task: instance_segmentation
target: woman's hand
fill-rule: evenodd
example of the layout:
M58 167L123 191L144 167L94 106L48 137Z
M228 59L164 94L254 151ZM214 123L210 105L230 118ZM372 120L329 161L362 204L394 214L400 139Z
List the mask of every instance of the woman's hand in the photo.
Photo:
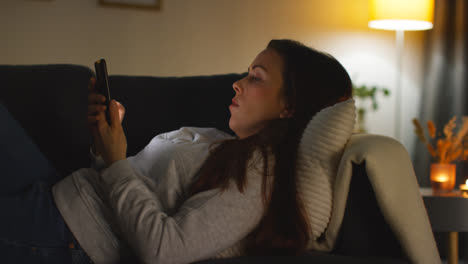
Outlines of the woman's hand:
M102 112L105 113L107 107L104 104L106 98L102 95L97 93L95 87L96 79L92 77L89 82L88 87L88 125L91 133L93 137L93 141L92 148L94 154L98 156L102 155L102 148L101 144L96 140L98 139L97 134L97 117L101 111Z
M88 121L94 140L94 151L96 155L102 155L105 162L109 165L115 162L126 158L127 144L125 135L121 123L124 117L125 109L120 103L114 100L111 100L109 108L110 114L110 125L106 119L105 114L106 106L102 104L105 102L105 97L95 91L95 79L91 78L89 86L88 105Z
M108 124L104 112L100 112L98 116L97 123L97 140L101 146L102 156L105 162L109 165L117 161L121 160L126 159L127 143L126 139L125 134L121 125L125 111L124 107L121 104L114 100L111 100L109 108L110 114L110 120L111 124Z

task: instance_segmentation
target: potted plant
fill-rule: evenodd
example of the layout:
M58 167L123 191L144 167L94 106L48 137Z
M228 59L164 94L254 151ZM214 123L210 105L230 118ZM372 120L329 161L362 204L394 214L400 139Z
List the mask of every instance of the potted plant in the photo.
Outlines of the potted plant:
M368 106L368 102L369 98L371 102L371 108L374 112L378 109L377 94L381 93L385 96L389 96L390 92L388 89L375 86L369 86L363 85L357 86L353 84L353 97L356 98L361 99L361 104L357 106L357 119L355 132L363 133L367 132L365 125L365 120Z

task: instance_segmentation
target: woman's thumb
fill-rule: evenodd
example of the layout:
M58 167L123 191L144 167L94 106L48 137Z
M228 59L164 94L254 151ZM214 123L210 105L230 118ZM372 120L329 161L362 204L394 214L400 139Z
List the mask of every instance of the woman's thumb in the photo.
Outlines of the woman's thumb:
M111 126L113 127L119 124L120 122L119 117L119 113L117 103L118 102L112 99L110 103L109 109L110 113L109 112L110 116Z

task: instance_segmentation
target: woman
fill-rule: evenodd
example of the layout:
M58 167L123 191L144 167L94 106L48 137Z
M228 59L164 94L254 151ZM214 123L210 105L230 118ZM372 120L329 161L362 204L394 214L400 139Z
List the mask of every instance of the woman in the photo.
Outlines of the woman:
M112 101L110 107L111 124L106 123L102 95L94 93L94 80L90 84L88 120L94 137L95 167L78 170L54 185L52 192L41 182L20 193L5 198L5 204L14 204L21 208L40 208L42 217L30 223L25 220L24 210L15 209L4 222L0 235L0 254L14 258L24 257L24 261L36 261L45 255L55 254L56 262L89 263L88 254L94 263L112 263L138 260L144 263L186 263L208 258L249 254L297 254L303 252L309 239L309 228L303 207L296 191L295 172L297 149L304 128L316 112L351 96L351 82L344 68L333 58L291 40L272 40L264 51L259 54L248 68L248 75L232 85L236 94L229 107L231 114L229 126L238 136L234 138L215 129L187 128L157 136L136 156L126 158L126 140L121 124L125 110L118 102ZM33 233L21 232L4 226L14 226L19 220L29 225ZM44 174L52 177L53 171L45 165ZM38 163L48 164L44 157L37 157ZM2 120L10 118L2 110ZM31 253L31 245L35 246L35 253Z

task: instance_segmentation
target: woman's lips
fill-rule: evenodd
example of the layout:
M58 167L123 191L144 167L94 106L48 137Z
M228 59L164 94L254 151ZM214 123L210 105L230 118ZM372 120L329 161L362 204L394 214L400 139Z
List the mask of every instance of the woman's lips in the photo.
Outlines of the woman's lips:
M236 107L238 107L239 106L236 100L234 99L232 99L232 103L231 106Z

